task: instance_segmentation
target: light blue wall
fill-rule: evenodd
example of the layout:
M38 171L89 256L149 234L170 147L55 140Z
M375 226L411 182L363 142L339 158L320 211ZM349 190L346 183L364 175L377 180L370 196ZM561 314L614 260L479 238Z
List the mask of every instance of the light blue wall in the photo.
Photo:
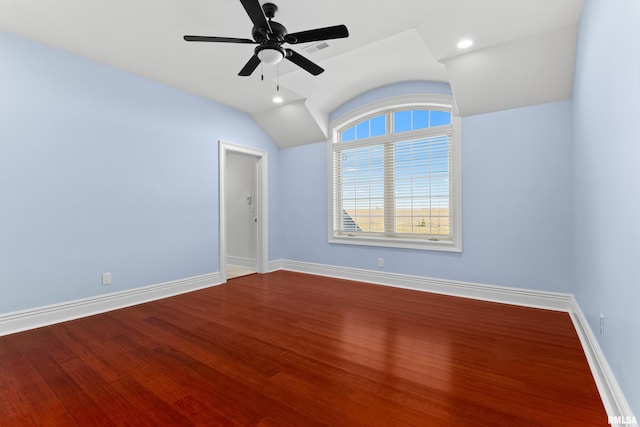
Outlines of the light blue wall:
M287 214L287 226L283 244L285 259L373 270L377 270L377 258L385 258L384 271L390 272L542 290L568 292L570 277L570 189L571 105L569 101L555 103L464 118L462 124L463 200L463 253L454 253L333 244L328 244L327 227L327 145L322 143L288 149L282 152L282 198ZM398 93L392 87L366 94L348 103L353 108ZM399 85L400 92L413 84L421 92L424 85L415 83Z
M281 258L278 150L249 116L230 108L124 72L5 33L0 32L0 235L0 313L8 312L219 271L218 248L218 139L268 150L271 169L270 255L273 260ZM112 272L113 284L104 288L100 282L102 272Z
M640 109L640 3L636 0L586 0L580 27L573 100L574 120L574 238L573 242L574 262L573 291L599 342L635 414L640 414L640 317L638 311L640 296L640 123L638 116ZM599 335L599 313L605 314L605 335Z

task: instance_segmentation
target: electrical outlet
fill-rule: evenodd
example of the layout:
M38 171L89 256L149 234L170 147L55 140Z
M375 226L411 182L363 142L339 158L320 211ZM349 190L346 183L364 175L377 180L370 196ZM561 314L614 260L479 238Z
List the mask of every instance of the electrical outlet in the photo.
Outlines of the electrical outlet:
M379 268L383 268L384 266L384 258L378 258L378 266Z
M604 314L602 312L600 315L600 335L603 336L604 336L605 318Z
M102 285L107 285L111 284L111 280L112 280L110 272L104 272L106 273L102 273Z

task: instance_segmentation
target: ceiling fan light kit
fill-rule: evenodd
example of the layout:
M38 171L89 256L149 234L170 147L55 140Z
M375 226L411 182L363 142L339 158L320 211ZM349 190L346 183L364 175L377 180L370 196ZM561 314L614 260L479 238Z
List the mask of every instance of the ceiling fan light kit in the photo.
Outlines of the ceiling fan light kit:
M272 3L266 3L261 6L258 0L240 0L253 24L252 33L253 40L248 39L225 37L184 35L184 41L191 41L248 44L257 44L253 55L238 74L242 76L250 76L261 63L269 65L277 64L285 58L313 75L320 75L324 69L300 54L288 48L281 47L283 43L294 44L321 41L348 37L349 33L346 25L339 25L314 29L290 34L283 25L272 20L279 7Z
M261 60L261 62L267 65L274 65L280 62L286 55L285 50L279 46L265 46L261 45L256 47L255 51L255 55Z

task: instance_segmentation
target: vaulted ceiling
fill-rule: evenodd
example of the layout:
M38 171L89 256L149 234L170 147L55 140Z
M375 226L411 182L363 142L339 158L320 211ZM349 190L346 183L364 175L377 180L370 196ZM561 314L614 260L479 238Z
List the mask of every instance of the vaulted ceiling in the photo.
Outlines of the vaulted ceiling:
M458 111L465 116L571 98L578 23L583 0L394 0L274 0L280 10L274 18L292 32L340 24L348 26L350 38L327 41L327 48L319 49L312 43L289 46L327 70L315 77L286 60L277 66L264 66L261 80L261 66L248 78L236 75L253 53L253 44L187 43L181 37L188 34L251 38L251 22L239 0L11 0L0 0L0 29L146 77L230 106L250 114L277 145L283 148L326 140L329 113L348 100L371 89L392 83L415 80L446 82L451 85ZM272 102L277 78L284 101L279 106ZM474 46L461 51L455 46L462 38L473 38Z

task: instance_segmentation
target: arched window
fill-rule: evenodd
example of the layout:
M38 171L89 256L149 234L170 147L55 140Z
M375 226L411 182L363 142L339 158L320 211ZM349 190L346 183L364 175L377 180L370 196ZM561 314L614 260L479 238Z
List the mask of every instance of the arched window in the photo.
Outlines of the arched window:
M332 123L332 140L330 144L330 186L329 191L330 215L329 242L344 243L454 251L461 251L460 173L459 150L460 129L459 118L454 113L450 97L420 96L390 100L360 109Z

